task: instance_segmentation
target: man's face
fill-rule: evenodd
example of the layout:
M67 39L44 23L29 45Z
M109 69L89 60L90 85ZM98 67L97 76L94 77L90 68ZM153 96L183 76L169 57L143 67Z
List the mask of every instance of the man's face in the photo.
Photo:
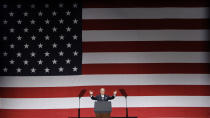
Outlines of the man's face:
M100 89L100 94L103 95L105 94L105 89L103 88Z

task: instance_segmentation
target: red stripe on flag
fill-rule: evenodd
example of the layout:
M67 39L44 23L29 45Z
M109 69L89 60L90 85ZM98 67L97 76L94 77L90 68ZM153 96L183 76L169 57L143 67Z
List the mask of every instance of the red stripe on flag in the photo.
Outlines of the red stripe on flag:
M203 7L208 6L208 1L206 0L170 0L166 1L166 0L133 0L99 0L83 0L83 7L86 8L127 8L144 7Z
M154 118L167 117L165 118L173 117L192 118L208 118L209 116L209 114L210 108L206 107L151 107L147 108L145 107L143 108L128 108L128 115L129 117L148 118ZM16 110L10 110L8 109L4 110L0 109L0 116L3 118L63 118L78 117L78 109L35 109L29 110L31 109L26 110L22 109ZM111 116L114 117L125 117L126 114L125 109L126 108L114 108L113 107ZM90 108L82 108L80 113L81 117L95 117L94 110Z
M208 41L114 41L108 41L106 42L83 42L83 52L169 52L167 51L174 52L172 51L179 52L205 52L210 51L208 47Z
M98 85L100 86L89 86L69 87L22 87L24 88L16 87L12 87L14 88L8 87L9 88L5 87L0 88L2 98L46 98L67 97L78 97L80 93L82 90L86 90L85 94L84 92L84 97L89 95L89 90L93 90L95 94L99 94L99 89L102 87L106 89L106 94L111 95L114 90L118 90L118 96L124 96L120 93L119 89L125 89L126 93L130 96L210 96L210 85L132 85L110 86L102 86Z
M83 30L139 30L160 29L207 29L209 28L208 19L98 19L96 20L93 19L89 20L83 20Z
M82 71L83 74L173 74L177 73L182 74L209 74L210 72L208 69L209 65L209 63L133 63L129 64L83 64Z

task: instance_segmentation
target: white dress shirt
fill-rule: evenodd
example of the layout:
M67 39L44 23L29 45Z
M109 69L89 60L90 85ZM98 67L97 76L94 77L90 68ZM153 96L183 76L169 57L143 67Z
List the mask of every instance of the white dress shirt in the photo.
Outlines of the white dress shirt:
M102 99L103 101L104 99L104 95L101 95Z

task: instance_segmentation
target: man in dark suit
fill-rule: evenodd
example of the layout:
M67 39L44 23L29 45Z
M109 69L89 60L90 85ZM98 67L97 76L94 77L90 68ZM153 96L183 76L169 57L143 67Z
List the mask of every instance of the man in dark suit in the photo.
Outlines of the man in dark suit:
M114 99L116 97L117 91L115 91L113 92L113 96L111 96L105 95L105 89L103 88L100 89L100 94L96 96L93 96L93 92L91 91L90 90L90 95L92 100L102 101L106 101Z
M113 96L109 96L105 94L105 89L103 88L100 89L100 94L96 96L93 96L93 92L91 91L89 92L90 94L91 99L93 100L102 101L106 101L114 99L116 96L117 92L116 89L113 93ZM96 113L96 117L99 118L109 118L110 117L110 113Z

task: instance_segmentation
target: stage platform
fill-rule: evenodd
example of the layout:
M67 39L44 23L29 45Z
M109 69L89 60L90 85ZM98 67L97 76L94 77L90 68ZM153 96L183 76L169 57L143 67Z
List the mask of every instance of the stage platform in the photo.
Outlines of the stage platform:
M137 117L109 117L112 118L139 118ZM95 117L79 117L82 118L97 118ZM80 118L78 117L67 117L70 118Z

